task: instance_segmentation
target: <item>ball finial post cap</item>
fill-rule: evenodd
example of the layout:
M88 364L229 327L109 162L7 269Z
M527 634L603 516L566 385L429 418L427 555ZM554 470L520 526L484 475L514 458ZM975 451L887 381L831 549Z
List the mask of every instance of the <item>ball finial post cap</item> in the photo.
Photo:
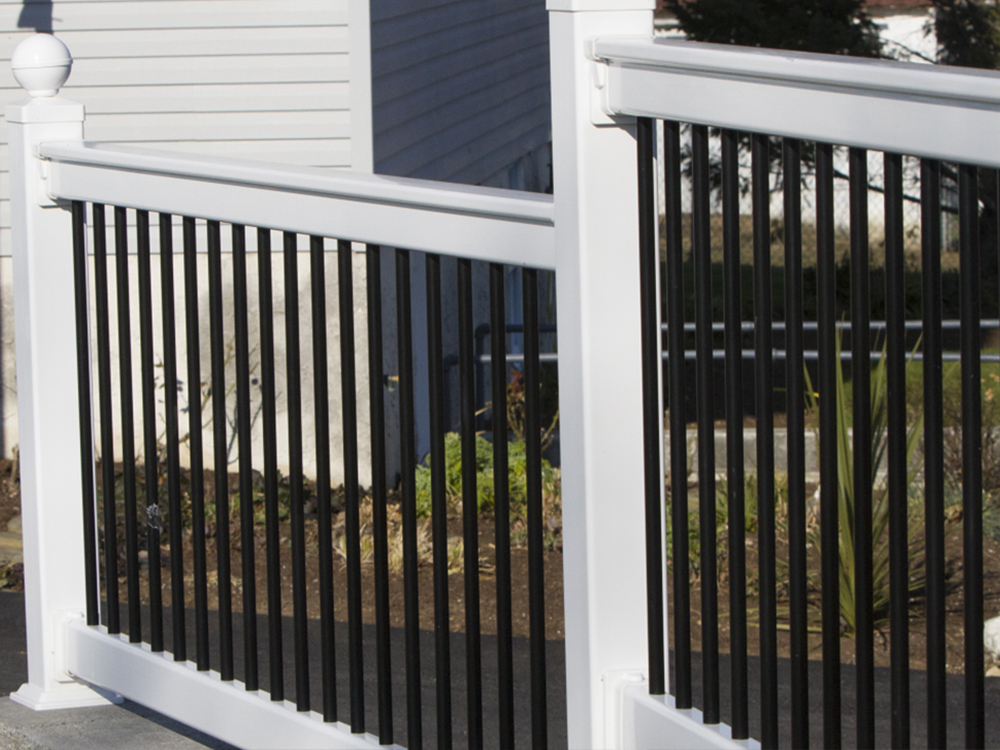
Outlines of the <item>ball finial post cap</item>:
M41 33L27 38L16 47L11 58L11 69L16 80L28 93L32 98L41 98L54 97L68 78L72 67L72 57L66 45L53 35Z

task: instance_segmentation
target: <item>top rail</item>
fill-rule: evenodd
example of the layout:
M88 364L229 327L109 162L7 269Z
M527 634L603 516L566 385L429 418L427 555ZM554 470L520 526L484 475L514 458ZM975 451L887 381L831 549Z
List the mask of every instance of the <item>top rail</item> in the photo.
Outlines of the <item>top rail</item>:
M48 189L52 198L90 201L355 241L537 268L555 269L552 196L517 191L451 184L415 179L278 165L85 142L41 143L38 154L49 161Z
M591 57L609 67L602 106L606 113L688 121L702 124L995 167L1000 166L1000 141L994 137L1000 126L1000 73L971 69L659 39L627 37L602 37L591 41Z

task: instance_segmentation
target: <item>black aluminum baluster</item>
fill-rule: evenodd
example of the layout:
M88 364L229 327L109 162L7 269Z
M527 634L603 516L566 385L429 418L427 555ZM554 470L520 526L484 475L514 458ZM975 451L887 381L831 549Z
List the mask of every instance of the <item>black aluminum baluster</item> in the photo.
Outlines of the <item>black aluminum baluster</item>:
M223 540L217 537L220 621L231 623L231 588L222 586L222 579L230 581L228 532L230 520L228 477L228 452L225 373L225 338L223 326L223 315L220 226L217 221L208 221L207 226L207 247L209 298L211 372L210 390L212 407L214 482L216 529L225 529ZM200 583L196 573L196 619L198 623L196 643L199 665L208 663L207 612L207 594L205 598L206 617L204 634L202 629L199 600ZM208 566L203 543L194 545L195 568L203 570ZM205 519L202 511L193 511L193 528L200 527L203 539ZM231 625L220 629L220 636L231 641ZM189 311L188 330L192 327L191 314L197 311ZM189 368L191 365L191 353L189 349Z
M801 222L801 143L795 139L785 138L783 144L785 275L785 317L788 513L791 668L791 723L793 748L809 748L809 735L807 584L805 454L805 409L803 343L802 231Z
M150 261L149 212L140 210L136 212L137 226L137 270L139 293L141 382L143 422L143 446L147 563L150 603L150 644L157 643L162 649L162 596L159 565L159 548L160 542L157 429L156 418L156 391L153 349L153 326Z
M177 363L169 354L164 354L163 382L173 385L163 396L167 419L167 509L170 526L168 532L170 543L170 602L174 657L175 661L187 661L187 635L184 612L184 550L180 482L179 427L177 423L177 397L181 384L177 377ZM188 444L191 456L191 508L204 508L204 481L201 446L201 382L198 339L198 277L194 218L185 216L182 221L184 250L184 285L188 386ZM166 352L176 352L173 309L174 296L167 288L173 289L173 261L172 257L160 257L160 273L165 279L163 298L163 347ZM173 220L160 215L160 243L168 232L171 237L169 248L173 247ZM177 440L170 440L171 432Z
M119 345L119 376L123 479L123 496L125 521L127 606L129 634L129 641L133 643L141 642L141 619L139 596L138 532L134 435L134 410L130 318L127 221L127 210L117 205L114 209L115 225L115 245L118 341Z
M693 177L691 242L695 279L695 368L698 427L698 494L699 530L701 545L701 631L702 653L702 710L706 724L719 724L719 614L716 558L718 554L715 527L715 467L714 376L715 364L712 360L712 259L708 173L708 128L702 124L691 127L691 141Z
M100 625L99 590L100 586L98 564L96 505L94 479L94 457L92 411L89 306L87 279L87 262L85 212L85 203L73 200L72 207L74 282L78 394L78 412L80 435L82 498L84 537L86 617L88 626Z
M983 523L982 438L980 300L980 259L978 170L975 166L959 165L960 280L962 441L963 543L963 576L965 675L965 748L981 748L985 746L984 691L983 592Z
M483 744L482 714L483 710L481 652L478 523L478 502L476 460L476 404L475 395L472 264L469 258L459 258L457 262L460 401L461 414L463 523L466 653L466 680L468 731L468 744L470 748L481 748Z
M547 724L547 698L545 656L545 610L542 486L541 425L537 269L522 269L523 317L526 479L529 574L529 613L532 747L536 750L546 750L548 741Z
M105 624L110 635L120 633L120 616L118 582L117 522L114 458L114 434L112 404L106 237L105 206L94 202L92 206L93 216L95 279L95 299L97 326L99 407L101 441L102 502L104 525L103 535L104 545L104 569L106 605Z
M836 398L838 369L842 366L837 356L836 331L836 293L834 227L834 185L833 146L817 142L816 150L817 297L819 420L819 460L821 480L820 493L823 680L823 746L836 750L841 747L840 584L837 422L839 418Z
M262 422L263 442L265 524L268 616L268 641L270 696L272 701L284 701L284 669L283 654L280 540L278 501L278 473L277 462L275 360L274 349L274 320L272 278L271 229L257 228L258 277L258 289L260 320Z
M306 581L302 459L302 437L298 303L297 234L290 232L283 232L286 348L289 464L293 591L293 624L295 659L296 704L299 712L310 711L310 695L308 641L308 614L306 604Z
M192 537L200 530L201 544L193 544L195 618L196 661L199 669L208 669L206 556L204 541L205 508L204 497L201 391L199 330L201 321L198 302L196 227L194 217L183 217L184 253L188 390L189 444L191 459L190 488L192 527ZM171 514L171 533L176 519L179 532L181 517L178 502L178 515ZM179 566L171 572L183 582L183 567ZM179 625L175 620L175 632L184 626L182 619ZM176 551L180 551L181 541L178 535ZM171 556L175 554L172 543Z
M874 747L875 739L874 704L874 634L872 580L873 569L872 548L872 438L870 397L870 331L867 151L852 147L849 152L850 177L851 291L851 331L852 377L855 601L857 700L857 744L863 750Z
M364 732L364 680L362 622L362 596L358 462L357 403L355 373L355 355L353 285L353 250L350 242L341 240L338 244L338 272L341 356L342 416L343 420L345 483L345 526L347 550L350 698L352 732Z
M510 521L507 408L506 319L504 299L504 266L490 263L490 310L491 352L490 369L492 400L491 418L493 439L494 499L497 610L499 739L501 748L514 747L513 646L512 626Z
M744 475L743 405L742 321L739 207L739 140L736 131L724 130L722 136L723 266L725 337L725 398L727 441L727 483L730 610L730 627L732 735L735 740L749 738L746 590L745 490Z
M677 709L692 708L691 666L690 583L688 536L687 450L686 439L685 399L683 246L682 236L680 124L665 120L664 127L666 269L668 337L667 383L669 411L671 506L673 589L674 679L671 683Z
M160 263L161 311L163 354L162 364L163 370L164 435L166 446L166 497L169 510L171 497L180 495L179 470L179 441L178 430L176 356L173 265L173 219L171 215L160 213L158 217L158 228ZM150 506L150 447L147 434L146 480L147 484L147 540L151 630L150 643L152 652L163 651L162 581L161 576L162 513L156 463L153 464L155 495ZM154 427L152 456L156 456L156 436Z
M320 603L322 711L324 722L337 722L336 668L333 581L333 559L329 427L329 404L326 303L325 254L324 237L310 236L310 274L315 432L319 586ZM350 494L348 455L349 449L345 415L344 419L345 493ZM344 393L344 412L352 407ZM347 365L342 362L342 372L347 373ZM353 670L351 676L351 690L353 691Z
M939 161L923 159L921 163L921 224L923 307L924 456L926 589L927 665L927 724L928 748L945 748L947 739L945 596L943 429L942 389L943 385L941 324L942 314L941 269L941 170Z
M902 155L886 153L884 157L885 215L886 338L887 408L887 441L886 454L888 477L889 548L891 660L891 741L893 748L909 748L909 621L908 486L906 404L906 368L904 268L903 165Z
M408 744L412 750L422 749L421 684L419 638L419 605L415 481L416 461L411 312L410 275L409 251L396 250L396 265L397 344L398 348L401 491L401 511L403 527L404 609L405 622L406 688Z
M253 496L249 335L246 248L246 234L244 225L233 224L231 228L232 237L234 336L236 380L236 422L240 508L242 596L243 604L244 654L247 665L247 674L253 677L254 690L259 686L259 667L257 653L257 618L255 540ZM222 447L226 455L220 456L220 444L216 442L217 460L222 459L226 468L220 471L216 463L217 513L228 524L229 515L228 442ZM218 561L220 577L230 575L230 552L227 544L226 548L219 547ZM219 399L219 406L215 412L215 420L221 412L224 421L221 435L225 438L226 406L224 399ZM220 611L224 608L220 592ZM225 606L230 608L231 602L227 599ZM221 268L219 268L220 286L221 293ZM217 426L217 440L220 433Z
M314 403L316 450L316 474L319 584L321 631L321 672L323 717L325 722L337 721L336 679L334 637L334 615L332 541L332 517L330 497L329 392L328 386L325 257L324 238L312 236L310 240L310 282L311 294ZM348 436L345 428L345 489L349 494L351 485L348 479ZM345 413L350 406L344 394ZM346 374L347 366L342 363L342 369Z
M393 744L392 701L392 679L390 645L390 631L387 510L385 424L383 380L381 273L381 252L378 246L366 245L366 267L368 330L370 422L372 479L372 510L376 624L376 662L379 730L378 735L381 744Z
M770 243L769 136L760 134L752 134L752 192L753 214L755 349L756 368L755 387L755 412L757 423L759 597L760 616L761 692L761 707L762 747L775 748L778 742L778 707L776 619L776 567L773 404L772 317Z
M710 199L708 127L692 126L693 195L692 200L692 250L695 279L696 351L699 524L700 533L703 714L705 724L715 724L720 722L719 693L717 559L714 430L714 374L712 320Z
M427 296L428 381L430 424L430 454L428 460L431 471L431 485L434 600L436 713L438 746L443 749L452 747L450 633L448 570L446 485L445 476L443 361L440 262L440 255L428 254L425 259Z
M656 210L654 188L655 174L653 158L654 144L654 121L648 118L639 118L637 122L637 155L638 163L640 294L642 349L645 522L647 619L649 693L655 695L664 695L666 686L665 667L663 578L662 561L662 512L663 472L661 446L663 424L660 393L661 348L660 343L660 319L656 296L658 253L656 241Z
M183 217L183 248L185 280L185 311L188 385L187 403L191 469L190 474L190 491L193 527L204 522L204 483L200 357L200 318L198 298L197 245L195 218ZM172 569L172 576L181 583L175 590L173 608L183 605L183 564ZM207 596L205 590L201 590L196 576L194 585L196 614L201 607L207 608ZM176 557L181 551L180 523L181 512L178 496L177 515L171 507L171 520L178 519ZM193 556L196 569L204 570L205 562L202 548L201 552L194 550ZM174 620L175 637L178 631L184 628L184 619ZM175 547L171 535L171 553L172 563L175 556ZM205 641L196 635L196 650L200 651L199 641ZM171 522L171 532L173 536L175 523ZM217 387L213 377L212 388ZM220 580L220 586L225 584Z
M177 321L174 309L174 216L161 213L158 218L160 243L160 310L163 329L163 387L164 435L167 451L167 505L168 511L174 501L180 506L181 482L180 440L177 407L177 394L180 384L177 378ZM163 592L160 577L160 548L163 511L158 503L151 509L147 506L148 523L151 528L148 539L149 565L149 611L151 621L150 646L154 652L163 651ZM149 483L149 458L146 462L146 482Z

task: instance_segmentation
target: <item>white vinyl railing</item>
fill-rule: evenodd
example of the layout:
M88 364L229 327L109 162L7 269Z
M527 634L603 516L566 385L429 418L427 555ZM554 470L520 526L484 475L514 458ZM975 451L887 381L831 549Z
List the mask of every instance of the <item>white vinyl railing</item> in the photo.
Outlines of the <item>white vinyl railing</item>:
M353 733L345 723L325 723L317 712L300 712L291 701L272 703L266 691L247 691L240 681L222 681L217 672L199 673L192 662L182 662L85 622L83 523L81 499L81 462L74 321L73 235L66 202L81 201L162 212L518 266L555 268L553 205L551 196L429 181L269 165L88 143L83 138L84 107L55 96L69 72L69 59L47 59L61 44L42 34L28 40L35 58L15 71L33 98L7 108L12 181L11 199L21 456L21 476L29 678L12 699L35 709L93 706L130 698L240 747L378 747L378 737Z
M500 189L448 184L423 180L276 165L81 142L42 143L38 154L47 161L47 191L61 200L80 200L188 216L208 216L220 221L449 255L520 266L555 269L552 196Z
M1000 127L1000 76L996 72L940 67L933 65L685 42L676 40L600 37L591 42L589 54L601 70L597 77L606 83L597 94L601 111L609 115L650 117L891 152L993 167L1000 167L1000 141L994 136Z
M238 689L82 624L84 598L79 429L77 407L71 231L65 200L101 202L557 271L568 735L570 747L749 746L730 741L726 726L703 727L698 711L676 711L669 697L648 696L643 495L643 464L636 149L632 116L664 118L1000 166L1000 77L920 66L652 41L652 0L549 0L555 198L402 179L278 167L90 144L83 139L83 107L54 96L58 87L22 81L34 98L7 109L10 155L29 681L14 698L37 709L97 704L123 694L238 745L371 747L376 741L278 705L265 709Z
M748 48L602 33L583 40L584 55L591 60L589 122L598 127L629 127L631 118L652 118L861 148L992 168L1000 167L1000 72ZM622 680L622 741L624 747L652 747L668 736L672 747L726 745L726 726L692 728L701 722L700 711L677 711L671 696L655 696Z

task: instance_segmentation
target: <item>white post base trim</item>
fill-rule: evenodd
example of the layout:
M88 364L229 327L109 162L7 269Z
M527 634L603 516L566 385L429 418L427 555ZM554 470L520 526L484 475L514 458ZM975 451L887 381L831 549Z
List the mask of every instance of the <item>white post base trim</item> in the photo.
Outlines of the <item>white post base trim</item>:
M702 712L696 709L676 709L673 696L651 696L648 692L648 684L644 681L621 680L616 687L621 696L621 711L622 747L626 750L643 750L657 748L664 750L672 748L714 748L732 750L760 750L760 743L755 740L732 740L731 728L726 724L708 725L703 723Z
M174 662L172 654L151 652L148 644L130 644L124 636L108 635L105 627L89 627L78 620L69 624L69 670L78 678L121 694L129 699L238 747L280 750L291 747L304 750L334 748L369 750L380 747L378 738L370 734L353 734L344 723L324 723L318 712L298 712L290 701L272 702L268 693L262 691L248 692L241 681L222 682L218 672L197 672L194 662Z
M56 683L54 687L47 690L27 682L9 696L12 701L37 711L121 704L124 699L115 693L74 681Z

